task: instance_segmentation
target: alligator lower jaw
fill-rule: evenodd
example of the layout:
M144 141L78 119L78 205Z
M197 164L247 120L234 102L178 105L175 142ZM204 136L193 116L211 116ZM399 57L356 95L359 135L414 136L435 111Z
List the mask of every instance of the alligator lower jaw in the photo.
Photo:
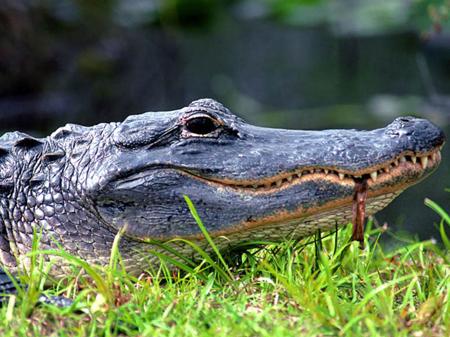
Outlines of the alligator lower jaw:
M238 242L242 243L255 241L272 242L278 242L282 240L302 238L313 234L319 230L330 230L352 222L353 214L352 207L347 203L343 202L341 203L335 203L333 207L317 209L312 213L303 213L289 214L286 212L279 213L272 217L270 217L253 222L244 222L225 231L210 233L217 238L223 238L219 243L224 242L222 244L231 248ZM401 190L394 193L389 193L375 197L369 198L366 205L366 215L369 216L374 214L384 208L398 196L402 192ZM196 236L195 239L199 240L203 240L202 236Z
M318 168L304 170L288 175L282 175L265 179L263 183L248 182L238 183L228 180L224 181L212 180L196 176L193 177L220 188L233 189L236 193L257 195L277 193L277 192L308 181L326 181L348 187L354 188L358 180L365 179L368 185L366 216L374 214L385 207L406 188L418 182L431 172L439 165L441 158L439 148L431 152L419 155L404 154L391 162L376 166L364 171L351 174L343 171ZM320 228L327 229L351 222L353 198L352 196L325 202L321 205L305 208L300 207L293 211L281 210L269 216L242 222L224 230L217 231L209 234L215 237L223 236L228 238L230 242L239 241L264 239L271 239L271 234L278 242L281 237L298 238L312 234ZM203 240L203 235L191 235L189 239Z

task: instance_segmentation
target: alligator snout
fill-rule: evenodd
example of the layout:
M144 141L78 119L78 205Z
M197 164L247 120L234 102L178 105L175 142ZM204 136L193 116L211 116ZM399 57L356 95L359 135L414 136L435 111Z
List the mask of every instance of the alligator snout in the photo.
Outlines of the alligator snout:
M395 139L403 140L408 143L412 147L411 150L417 152L428 151L432 148L442 145L445 140L445 136L442 130L429 121L424 119L407 116L397 118L385 128L385 134Z

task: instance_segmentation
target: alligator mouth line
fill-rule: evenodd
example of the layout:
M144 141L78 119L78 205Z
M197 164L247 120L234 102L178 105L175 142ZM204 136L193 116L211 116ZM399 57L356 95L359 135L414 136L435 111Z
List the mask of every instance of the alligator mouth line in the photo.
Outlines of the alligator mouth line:
M431 151L424 153L405 152L390 161L355 172L335 168L323 167L305 167L291 172L287 172L279 175L257 180L242 180L238 181L230 179L220 179L209 177L203 177L189 171L186 173L209 183L216 184L238 190L242 190L246 192L263 193L269 193L290 187L304 181L315 179L319 175L339 182L343 184L354 184L362 180L367 180L369 187L378 182L388 181L395 175L400 175L407 171L419 171L423 172L428 169L432 169L438 165L441 159L441 153L442 145Z
M351 187L354 191L353 195L326 203L322 205L305 209L301 206L293 211L281 210L273 214L240 222L225 230L218 230L210 233L213 237L222 236L227 237L241 232L245 229L251 230L273 224L298 223L302 219L334 209L350 206L352 210L354 227L353 239L360 241L362 247L362 236L367 200L374 200L379 203L386 199L383 207L397 196L403 189L419 180L424 172L434 169L441 161L441 145L430 151L421 153L405 152L393 159L382 164L372 166L357 172L351 172L334 168L302 168L290 173L286 173L258 180L246 181L239 181L228 179L220 180L216 178L206 177L187 169L174 168L177 172L218 188L230 188L239 193L269 194L307 181L325 179ZM389 187L389 182L394 181L398 177L408 173L417 178ZM176 235L168 237L137 238L132 236L134 240L144 241L151 240L169 240L178 237ZM193 234L182 237L191 240L204 240L203 234ZM290 224L290 228L294 231L297 226ZM379 199L383 194L387 197ZM368 214L374 213L373 208Z

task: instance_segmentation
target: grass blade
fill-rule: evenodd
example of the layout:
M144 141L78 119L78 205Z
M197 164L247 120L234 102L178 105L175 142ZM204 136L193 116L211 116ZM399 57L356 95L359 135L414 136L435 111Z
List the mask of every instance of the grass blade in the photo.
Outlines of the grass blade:
M233 279L233 275L230 270L227 264L223 258L219 250L213 241L201 220L195 208L195 207L190 199L187 195L184 195L184 198L188 206L190 211L201 231L204 236L222 264L227 274L230 281Z

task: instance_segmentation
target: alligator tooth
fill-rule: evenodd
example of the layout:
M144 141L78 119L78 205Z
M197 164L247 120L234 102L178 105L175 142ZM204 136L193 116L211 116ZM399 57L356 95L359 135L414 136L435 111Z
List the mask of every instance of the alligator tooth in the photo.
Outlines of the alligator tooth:
M435 161L437 157L437 155L434 151L434 153L432 153L431 158L434 162Z
M288 182L292 182L293 178L292 176L289 176L286 178Z
M309 172L311 174L313 174L314 173L314 169L310 169Z
M402 163L407 161L405 157L403 156L401 157L400 158L400 162Z
M327 175L329 172L329 170L328 169L324 169L324 173Z
M277 182L276 180L276 186L279 187L282 185L282 180L278 180Z
M301 178L302 174L303 173L299 172L295 175L297 175L297 178Z
M427 167L428 163L428 157L426 156L422 156L424 157L420 157L420 161L421 163L422 169L425 169Z
M395 165L393 166L398 166L399 165L399 161L397 158L396 160L394 160L393 164Z
M340 181L341 180L343 180L345 176L346 175L342 173L338 173Z
M378 177L377 171L373 171L375 172L370 173L371 179L375 182L377 179L377 175Z
M417 157L415 156L411 156L411 161L415 164L417 160Z
M387 167L383 169L385 170L384 171L387 173L389 173L390 169L391 168Z

